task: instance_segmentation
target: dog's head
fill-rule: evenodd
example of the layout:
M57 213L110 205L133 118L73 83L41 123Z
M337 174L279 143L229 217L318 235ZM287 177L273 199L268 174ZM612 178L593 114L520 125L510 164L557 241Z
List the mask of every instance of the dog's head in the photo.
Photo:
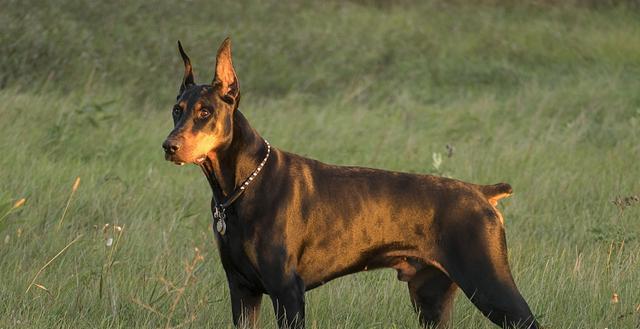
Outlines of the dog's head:
M194 81L194 76L190 60L179 41L178 46L185 68L184 76L178 92L177 101L171 111L174 123L174 128L163 143L166 159L180 165L187 163L202 163L210 153L227 148L230 144L233 136L233 113L238 108L240 93L238 80L232 64L230 39L226 38L217 52L215 73L211 84L203 85L197 85Z

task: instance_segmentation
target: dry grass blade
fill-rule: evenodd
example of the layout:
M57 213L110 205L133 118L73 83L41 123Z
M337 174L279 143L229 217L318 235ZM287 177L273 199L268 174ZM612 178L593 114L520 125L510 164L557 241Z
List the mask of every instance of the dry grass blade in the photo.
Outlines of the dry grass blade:
M6 213L1 216L0 217L0 222L4 220L10 213L19 208L23 206L26 202L26 198L21 198L13 204L13 205Z
M58 229L60 229L62 225L68 209L70 205L73 196L77 190L79 186L80 182L80 178L78 175L75 180L70 194L65 207L61 216L60 221L59 219Z
M12 208L12 210L15 209L22 207L26 202L26 198L22 198L15 202Z
M83 235L80 235L70 242L52 258L44 265L40 268L33 278L31 282L27 288L24 294L28 293L31 288L31 287L35 285L35 282L39 276L51 263L61 255L72 245L79 240L82 236Z
M194 277L195 270L198 263L204 260L204 259L200 252L200 249L196 247L195 250L195 254L191 262L185 262L185 273L186 275L183 283L181 287L176 290L177 292L171 305L167 316L165 325L165 329L172 328L171 323L175 311L187 288L189 287L190 283Z
M46 292L47 292L51 297L52 295L51 291L44 286L40 284L36 283L34 283L34 286L45 291Z
M172 327L172 324L175 312L186 291L194 281L195 277L194 273L196 270L198 264L204 260L199 248L195 247L195 254L192 260L185 262L185 278L181 285L179 286L160 276L159 281L163 284L167 294L175 293L168 310L166 314L162 313L149 304L143 302L139 299L135 297L131 297L132 302L140 306L146 310L161 317L165 320L165 329L177 329L188 325L196 320L198 311L200 309L204 306L204 300L200 300L196 307L196 309L191 312L184 321Z
M132 299L131 297L132 302L153 313L163 318L166 318L167 316L163 314L151 306L143 302L137 298L133 297Z

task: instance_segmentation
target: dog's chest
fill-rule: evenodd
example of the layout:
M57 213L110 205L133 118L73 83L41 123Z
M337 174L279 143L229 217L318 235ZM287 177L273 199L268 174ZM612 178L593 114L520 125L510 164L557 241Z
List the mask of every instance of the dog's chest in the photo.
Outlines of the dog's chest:
M232 219L227 222L226 233L222 234L216 230L215 225L213 229L216 239L222 263L226 273L235 277L242 281L244 285L258 289L262 289L261 279L256 267L256 259L255 250L249 246L247 241L243 237L242 233Z

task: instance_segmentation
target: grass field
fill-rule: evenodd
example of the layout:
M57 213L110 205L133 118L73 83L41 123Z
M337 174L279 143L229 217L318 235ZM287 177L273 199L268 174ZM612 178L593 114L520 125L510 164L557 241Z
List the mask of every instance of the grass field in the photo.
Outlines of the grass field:
M262 135L277 147L328 162L442 175L478 183L510 182L516 193L501 205L505 217L510 261L517 284L542 324L550 328L640 328L640 91L640 11L632 5L602 6L489 3L478 4L400 1L393 5L380 1L294 3L286 1L216 3L208 1L170 2L95 2L72 0L61 2L5 1L0 12L0 286L0 328L81 328L232 327L228 291L210 227L209 186L197 167L177 167L163 160L160 144L172 126L170 110L183 72L175 41L180 39L193 59L197 81L207 82L212 78L214 53L224 36L234 38L234 61L243 91L242 111ZM383 270L343 277L307 294L307 325L312 328L417 328L405 285L395 279L395 271ZM494 327L459 293L454 314L454 328L490 328ZM262 327L275 327L270 301L263 299ZM11 209L20 198L27 198L23 206ZM446 145L454 146L450 157Z

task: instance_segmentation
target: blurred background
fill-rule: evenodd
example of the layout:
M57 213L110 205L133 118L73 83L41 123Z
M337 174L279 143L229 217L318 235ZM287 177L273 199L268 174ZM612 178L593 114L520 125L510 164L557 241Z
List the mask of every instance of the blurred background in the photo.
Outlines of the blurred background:
M243 95L241 110L256 129L276 147L332 163L447 176L480 184L510 182L516 193L500 205L505 218L511 267L519 287L542 324L550 328L640 328L640 205L640 3L636 1L267 1L155 1L3 1L0 17L0 327L46 328L232 327L228 291L211 232L208 185L197 167L176 167L165 161L160 145L172 127L170 112L184 71L176 43L180 39L192 61L197 83L209 83L213 76L215 52L226 35L232 38L234 62ZM307 325L311 328L418 328L405 285L389 269L341 278L307 294ZM459 293L454 314L454 328L490 328L494 327ZM262 327L275 327L270 301L263 299Z

